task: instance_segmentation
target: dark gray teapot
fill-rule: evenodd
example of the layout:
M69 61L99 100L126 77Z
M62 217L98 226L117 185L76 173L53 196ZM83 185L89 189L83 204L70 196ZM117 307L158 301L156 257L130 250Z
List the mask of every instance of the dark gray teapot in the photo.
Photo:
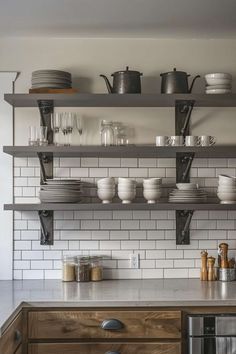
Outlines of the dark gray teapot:
M99 75L104 78L107 88L109 93L123 94L132 93L141 93L141 81L140 76L141 78L142 74L141 72L129 70L129 68L127 65L126 70L122 71L118 71L112 74L113 78L113 87L110 83L108 79L105 75Z
M190 75L185 72L181 71L177 71L175 67L173 71L172 71L160 74L162 78L161 87L161 93L169 94L180 93L191 93L194 84L196 79L200 77L200 75L195 76L190 86L190 88L188 84L188 78Z

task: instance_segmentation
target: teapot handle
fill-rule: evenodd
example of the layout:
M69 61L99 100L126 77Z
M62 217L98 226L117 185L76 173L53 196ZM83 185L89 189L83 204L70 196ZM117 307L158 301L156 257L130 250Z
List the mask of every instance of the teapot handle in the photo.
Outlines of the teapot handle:
M192 89L196 79L201 77L199 76L201 75L197 75L197 77L196 75L192 81L191 85L189 89L189 93L193 92L192 91Z

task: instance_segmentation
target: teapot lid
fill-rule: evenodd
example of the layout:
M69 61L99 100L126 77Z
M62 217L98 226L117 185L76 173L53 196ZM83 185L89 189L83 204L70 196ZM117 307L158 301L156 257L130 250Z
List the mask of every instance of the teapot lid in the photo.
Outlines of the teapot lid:
M122 70L114 72L111 76L113 76L117 74L133 74L142 76L141 75L143 74L138 71L130 70L129 71L129 66L126 66L126 70Z
M173 71L165 72L166 73L161 73L160 76L171 74L175 74L173 73L180 74L184 74L188 76L189 75L185 72L183 71L179 71L175 69L177 68L173 68Z

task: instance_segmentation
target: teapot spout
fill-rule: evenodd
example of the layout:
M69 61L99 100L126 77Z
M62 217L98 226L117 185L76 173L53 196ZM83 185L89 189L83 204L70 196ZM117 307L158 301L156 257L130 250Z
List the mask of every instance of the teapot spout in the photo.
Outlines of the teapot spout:
M192 81L191 85L189 89L189 93L191 93L193 88L193 86L195 82L196 79L201 77L199 76L201 75L197 75L197 77L196 75Z
M109 93L113 93L113 89L107 77L107 76L101 74L100 77L103 77L105 81L107 88L107 89Z

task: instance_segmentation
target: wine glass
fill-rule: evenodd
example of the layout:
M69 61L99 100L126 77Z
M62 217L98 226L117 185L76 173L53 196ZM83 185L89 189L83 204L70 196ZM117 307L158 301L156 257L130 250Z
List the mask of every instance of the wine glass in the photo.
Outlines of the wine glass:
M74 116L75 120L75 123L77 130L79 134L79 144L82 145L82 141L83 125L83 119L81 115L77 113L76 112Z
M61 113L61 128L63 133L64 139L63 138L64 142L63 141L64 145L64 146L68 146L68 134L67 134L68 132L67 127L68 129L67 120L67 113L65 112L63 113Z
M51 123L53 131L54 137L54 144L56 145L60 145L60 141L59 136L60 136L61 120L61 114L59 113L55 113L51 115Z
M66 117L66 127L68 138L68 142L67 140L68 145L71 145L72 136L74 124L74 114L71 112L67 112Z

